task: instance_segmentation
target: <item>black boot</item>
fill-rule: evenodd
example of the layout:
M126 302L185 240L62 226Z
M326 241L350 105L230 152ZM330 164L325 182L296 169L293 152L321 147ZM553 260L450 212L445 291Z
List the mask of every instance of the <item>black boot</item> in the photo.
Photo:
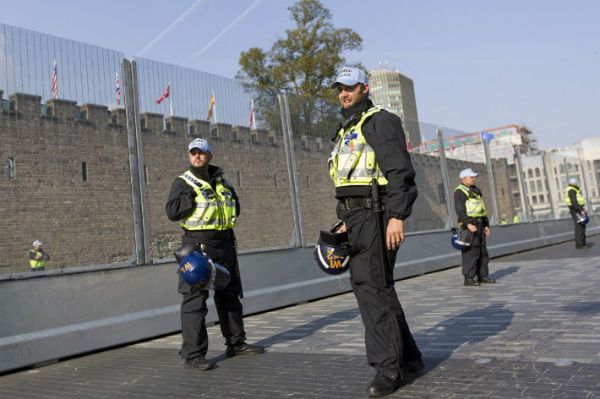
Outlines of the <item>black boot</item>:
M244 342L240 344L234 345L228 345L225 353L226 357L231 357L235 356L259 354L264 352L264 347L257 345L248 344Z
M215 367L215 363L206 359L203 357L198 357L190 359L186 359L184 363L184 367L190 369L194 369L204 371L213 369Z
M496 283L496 280L488 277L487 276L485 277L480 277L479 279L479 283L482 284L491 284Z
M478 286L481 284L473 278L465 278L464 283L465 286Z
M379 371L373 379L369 385L367 390L369 397L380 397L388 395L392 393L398 389L402 380L400 376L396 380L389 378L381 373Z

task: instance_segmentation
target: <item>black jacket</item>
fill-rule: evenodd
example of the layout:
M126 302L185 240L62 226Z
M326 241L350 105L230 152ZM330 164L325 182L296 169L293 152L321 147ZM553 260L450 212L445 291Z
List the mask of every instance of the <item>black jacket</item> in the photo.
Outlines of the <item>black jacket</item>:
M195 206L194 199L196 195L195 191L182 179L178 177L173 181L165 209L167 216L171 221L179 221L184 219L193 213ZM198 178L208 182L211 186L215 187L215 178L223 176L224 170L214 165L208 165L208 167L202 169L191 167L188 169ZM228 183L228 187L231 191L236 203L236 216L240 215L240 208L239 199L232 186ZM186 234L192 235L197 234L204 234L204 232L186 231Z
M578 204L577 197L575 190L570 190L569 193L569 197L571 202L571 206L568 208L576 212L580 212L584 210L584 209L585 208ZM574 187L578 189L580 188L572 185L568 185Z
M465 228L467 224L471 224L482 223L484 227L489 226L489 222L487 217L481 218L472 218L467 215L466 210L466 206L467 196L460 190L455 190L454 195L454 199L455 209L457 216L459 225ZM476 186L471 186L470 190L480 196L482 196L481 190Z
M415 172L406 145L406 141L400 117L385 110L381 110L369 118L362 126L362 131L369 146L373 148L377 162L388 183L383 192L388 216L404 220L409 217L412 211L412 206L416 199L418 194L415 182ZM366 97L351 108L342 110L342 115L347 119L341 127L348 126L357 123L363 112L374 106L372 102ZM362 186L349 186L336 189L336 199L354 196L369 197L370 187Z

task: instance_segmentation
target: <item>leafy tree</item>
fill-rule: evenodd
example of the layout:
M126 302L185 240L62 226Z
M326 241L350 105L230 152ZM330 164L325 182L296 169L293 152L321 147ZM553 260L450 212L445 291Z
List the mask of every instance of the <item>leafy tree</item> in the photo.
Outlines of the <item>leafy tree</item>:
M268 52L255 47L241 53L239 63L241 68L237 76L257 97L257 106L266 124L270 126L276 126L280 123L277 108L277 95L283 93L291 94L290 105L293 123L309 132L314 124L330 118L336 108L336 96L329 86L340 66L345 64L344 51L361 49L362 39L359 34L348 28L334 28L331 22L331 12L318 0L300 0L289 8L291 19L295 23L295 27L286 31L286 37L276 41Z

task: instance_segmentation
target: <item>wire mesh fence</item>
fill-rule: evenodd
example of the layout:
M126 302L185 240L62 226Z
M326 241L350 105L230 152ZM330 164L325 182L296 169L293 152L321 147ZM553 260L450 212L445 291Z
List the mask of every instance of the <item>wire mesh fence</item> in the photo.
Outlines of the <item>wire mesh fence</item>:
M307 246L315 242L318 232L336 222L334 187L328 173L328 162L340 120L338 104L281 93L261 102L238 81L182 67L140 58L130 61L123 53L0 24L0 157L4 165L0 186L0 219L7 234L0 242L0 275L32 276L27 256L33 240L41 240L50 257L46 270L77 268L90 265L123 266L170 260L180 240L181 227L167 219L164 207L172 182L189 167L187 144L196 137L206 138L212 146L213 164L220 166L240 197L241 213L236 231L241 252ZM526 135L515 126L470 133L404 118L403 127L420 194L406 223L407 233L449 228L456 223L453 195L461 169L474 168L493 223L534 221L569 216L563 198L568 178L579 178L592 212L600 206L597 164L568 154L527 153ZM140 244L148 248L148 255L140 261ZM144 233L139 232L142 217Z

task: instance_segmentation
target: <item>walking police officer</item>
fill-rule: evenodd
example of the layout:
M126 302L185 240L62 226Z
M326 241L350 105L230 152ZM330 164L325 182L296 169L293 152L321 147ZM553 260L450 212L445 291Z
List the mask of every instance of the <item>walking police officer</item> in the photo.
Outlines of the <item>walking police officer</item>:
M368 387L368 395L373 396L383 396L394 392L401 384L404 371L417 371L424 367L419 350L408 327L405 316L393 284L393 267L398 249L404 240L404 221L411 213L413 203L417 197L417 189L414 180L415 175L408 152L400 118L374 105L369 98L369 87L367 75L357 68L344 67L332 85L337 91L342 108L341 112L345 120L335 138L335 146L329 163L330 173L335 185L338 202L337 215L344 222L341 231L347 231L353 254L350 261L351 282L365 328L365 341L368 363L378 371ZM377 223L370 192L372 179L375 177L380 194L383 198L386 216L383 225L386 250L377 245ZM392 266L383 270L386 263Z
M228 269L232 280L226 288L214 291L214 300L218 315L221 331L227 345L226 356L232 356L261 353L265 350L261 346L246 344L243 320L243 309L240 299L242 292L240 276L237 261L235 238L233 228L240 211L239 200L233 188L223 177L223 169L210 164L212 157L210 145L206 140L197 138L188 145L190 168L173 181L166 207L166 214L171 221L179 221L184 233L182 240L182 245L195 246L203 245L204 252L214 261ZM209 294L207 289L199 289L188 286L180 275L178 291L183 297L181 308L182 335L183 341L180 355L185 360L184 367L202 370L212 369L215 364L205 358L208 348L208 338L205 321L207 310L206 301Z
M471 246L462 250L462 272L464 276L464 286L476 286L485 283L495 283L495 281L488 276L489 272L488 266L489 260L486 244L486 239L489 235L490 231L486 208L483 200L481 191L475 184L475 178L479 175L471 169L468 168L461 171L459 176L461 182L456 188L454 194L455 209L457 214L459 227L467 229L471 232L472 236Z
M586 227L583 221L585 217L585 200L578 185L576 178L569 178L568 183L569 184L565 191L564 200L574 221L575 227L575 245L577 249L586 248Z

